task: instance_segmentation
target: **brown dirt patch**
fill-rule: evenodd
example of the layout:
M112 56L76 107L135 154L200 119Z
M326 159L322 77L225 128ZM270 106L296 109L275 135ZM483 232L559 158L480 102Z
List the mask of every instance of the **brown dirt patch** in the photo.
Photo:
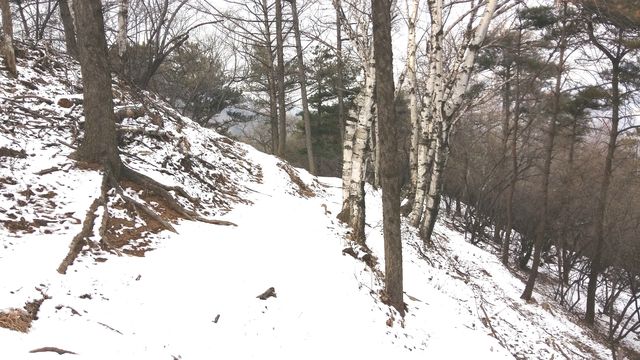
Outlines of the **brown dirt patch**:
M120 215L124 214L126 217L115 217L111 211L105 230L105 240L109 245L118 249L124 253L129 255L142 257L148 251L152 250L152 243L147 237L151 234L155 234L165 230L165 227L157 221L142 211L137 211L133 205L120 199L109 203L109 208L117 211ZM129 181L122 181L121 186L135 191L146 204L168 222L176 222L181 216L166 205L164 199L141 187L136 183Z
M23 308L18 309L14 308L0 313L0 327L19 332L27 333L31 327L32 322L38 319L37 315L42 304L49 297L43 294L43 298L27 302Z
M4 312L0 312L0 327L15 331L26 333L29 331L31 324L32 320L27 312L23 309L11 309Z

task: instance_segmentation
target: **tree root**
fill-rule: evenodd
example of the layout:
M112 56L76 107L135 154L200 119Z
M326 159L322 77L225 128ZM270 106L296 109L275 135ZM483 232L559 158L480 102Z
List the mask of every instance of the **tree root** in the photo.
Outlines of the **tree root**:
M188 194L183 188L176 186L166 186L149 177L123 165L122 170L122 176L152 191L164 199L170 208L189 220L193 220L198 215L195 211L187 209L178 202L173 195L168 192L173 190L177 194L187 199L195 205L199 205L200 200Z
M125 194L116 177L110 169L105 169L101 189L101 195L93 201L84 220L81 231L72 239L69 251L57 269L60 274L66 274L67 269L74 261L87 243L87 238L91 236L96 221L98 208L103 205L104 209L99 231L101 245L108 250L113 250L120 255L119 251L107 241L106 233L109 214L107 205L108 201L107 191L113 187L117 194L121 196L124 201L132 205L138 216L142 217L141 212L150 217L171 232L178 233L174 226L150 207ZM172 191L188 200L195 206L199 206L201 200L190 195L182 188L178 186L166 186L149 177L123 165L120 172L121 177L130 180L160 196L165 202L168 207L183 217L189 220L224 226L238 226L234 223L229 221L205 218L195 211L186 208L169 192Z
M106 206L107 177L105 176L102 183L101 190L101 196L93 201L84 220L81 231L73 238L69 247L69 251L59 266L57 270L60 274L66 274L67 269L74 261L84 246L87 242L86 240L91 234L93 230L96 218L97 218L96 212L101 205Z
M175 211L183 217L189 220L224 226L237 226L237 224L229 221L203 218L198 212L186 208L178 202L174 196L168 191L173 191L177 194L187 199L195 206L201 205L199 199L188 194L182 187L176 186L169 186L162 184L155 180L128 167L123 165L122 176L152 191L161 197L171 209ZM174 228L172 231L176 232Z

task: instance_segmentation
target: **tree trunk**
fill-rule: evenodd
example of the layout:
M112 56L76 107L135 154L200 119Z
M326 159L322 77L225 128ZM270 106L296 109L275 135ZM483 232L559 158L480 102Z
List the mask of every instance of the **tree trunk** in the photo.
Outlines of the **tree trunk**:
M78 59L78 51L76 41L76 34L72 15L69 7L68 0L58 0L61 21L63 25L65 38L65 42L68 55L74 58Z
M370 139L369 135L375 111L375 86L376 82L374 62L371 58L365 72L365 84L358 97L361 102L358 111L358 122L350 120L345 131L343 170L343 205L342 210L338 216L340 220L349 224L353 230L352 236L355 241L364 244L364 230L365 194L364 194L366 149Z
M108 61L108 53L104 30L104 25L101 1L96 0L73 1L74 12L78 28L83 30L78 32L78 46L84 92L84 100L85 130L84 137L76 154L78 160L101 164L117 178L121 169L121 163L117 143L111 83L110 65Z
M619 87L620 75L620 60L616 59L612 64L612 94L611 98L612 106L611 124L605 162L603 168L603 176L597 200L596 216L594 226L594 235L595 247L592 260L587 289L587 298L585 320L588 324L593 324L595 320L595 301L598 277L605 267L602 261L602 257L604 249L604 229L608 194L612 176L613 162L617 142L618 132L621 96Z
M345 134L344 89L343 79L344 73L343 69L342 48L342 40L340 20L340 15L338 10L341 6L341 0L336 0L336 55L337 61L336 88L338 104L338 125L341 137L341 141L345 142Z
M306 77L302 49L296 0L291 0L294 31L298 63L298 73L300 85L302 108L303 106L303 117L305 129L305 136L309 170L312 174L316 174L312 140L312 135L310 114L308 104L308 100L306 84Z
M129 4L129 0L120 0L119 3L118 22L117 41L116 39L118 53L119 67L119 72L123 75L126 62L127 41L127 37Z
M430 240L434 229L438 214L442 190L442 180L444 171L448 157L449 150L447 129L438 129L441 134L435 147L435 154L431 174L431 178L429 182L429 189L426 194L425 211L420 227L420 234L426 245Z
M276 32L276 50L277 58L276 79L277 85L278 107L279 134L278 149L277 155L284 159L286 148L286 117L285 94L285 74L284 55L283 32L283 24L282 5L281 0L275 0Z
M385 259L385 291L391 305L402 315L404 316L402 250L400 220L400 186L399 165L397 159L397 126L395 117L394 86L392 60L391 27L391 0L372 0L374 47L377 56L375 64L376 77L378 81L376 89L376 101L378 113L377 119L380 143L376 144L381 148L381 163L384 245Z
M267 0L263 0L262 2L264 34L265 38L265 51L269 68L267 70L270 113L271 145L271 154L277 154L279 146L278 115L278 100L276 80L276 72L274 68L274 64L272 44L270 22L271 20L268 11L268 7Z
M407 208L412 209L415 198L418 174L418 144L420 136L420 126L418 117L419 113L418 109L417 92L416 45L416 24L419 4L419 0L413 0L411 8L408 14L408 35L407 58L407 71L409 98L409 104L411 131L411 136L409 156L410 182L410 187L409 187Z
M517 142L519 134L520 108L521 103L520 65L516 63L515 78L515 93L512 130L511 145L511 158L512 170L511 179L506 201L507 220L505 240L503 242L501 250L501 258L503 265L508 266L509 254L509 249L512 236L514 213L513 208L519 169L518 161ZM520 53L521 39L521 29L519 29L517 46L518 46L517 52ZM506 91L510 91L509 87Z
M15 52L13 44L13 27L11 9L10 10L9 0L0 0L0 10L2 14L3 39L2 40L2 54L10 74L14 77L18 76Z
M527 301L531 299L540 263L542 250L545 245L545 237L547 232L548 224L549 186L551 172L552 159L556 130L556 125L561 111L560 104L562 93L562 84L565 58L564 60L565 50L564 28L563 26L559 46L559 58L557 67L556 82L554 92L553 112L549 122L543 169L543 177L541 185L541 191L542 205L539 210L539 223L536 232L536 237L534 243L534 253L533 264L521 298Z

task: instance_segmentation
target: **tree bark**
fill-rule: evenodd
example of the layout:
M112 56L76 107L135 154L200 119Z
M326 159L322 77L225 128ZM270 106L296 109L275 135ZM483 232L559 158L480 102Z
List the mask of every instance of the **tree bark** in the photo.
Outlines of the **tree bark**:
M308 103L305 68L304 63L301 40L299 25L298 12L296 2L296 0L290 0L292 11L294 32L298 62L298 73L301 95L301 101L303 109L303 117L305 129L305 137L309 170L312 174L316 174L312 140L312 134L310 113Z
M277 154L279 146L278 115L278 101L276 81L276 72L274 68L274 62L273 53L270 24L270 18L268 10L267 0L262 0L263 22L264 28L266 59L269 67L267 76L268 78L268 85L270 112L271 145L271 154Z
M607 151L603 168L603 176L598 195L596 209L596 214L594 224L594 236L595 246L592 260L587 289L587 299L585 317L585 321L590 324L595 323L595 307L598 275L604 270L603 257L604 245L605 241L604 234L605 220L607 203L613 168L613 161L617 144L618 131L620 116L621 95L619 86L620 84L620 68L621 58L618 53L618 58L609 53L609 58L612 64L611 73L612 78L611 83L611 100L612 106L611 123L607 147ZM589 36L595 38L592 28ZM591 42L598 42L595 39Z
M372 0L372 9L374 44L376 58L375 67L377 83L376 92L376 101L378 114L377 121L379 130L381 175L383 210L383 223L385 262L385 291L391 305L402 315L404 316L402 250L400 220L400 186L399 165L397 159L397 125L395 117L393 70L392 63L391 24L391 0Z
M349 120L345 132L345 140L343 146L343 206L338 218L342 221L347 223L353 228L352 237L357 243L364 244L365 236L364 232L365 220L365 195L364 191L366 150L370 137L370 133L375 111L375 88L376 84L375 69L375 61L371 59L365 71L365 81L364 88L358 96L358 100L362 102L357 111L358 115L357 121Z
M85 131L84 138L77 151L76 156L78 160L101 164L118 179L122 165L118 150L113 105L110 68L107 45L105 38L101 0L73 1L74 12L78 28L83 30L78 32L78 46L84 92L84 99Z
M409 94L409 105L411 129L411 135L409 157L410 181L410 187L409 187L407 208L412 209L415 198L418 174L418 152L420 133L419 114L417 92L416 45L416 25L418 12L419 0L412 0L410 9L407 14L408 20L408 35L407 58L407 82Z
M2 49L2 54L5 59L6 64L10 74L14 77L18 76L14 45L13 44L13 27L11 11L9 3L9 0L0 0L0 10L2 14L2 26L3 30Z
M279 136L277 156L284 158L286 149L286 117L285 94L285 76L284 55L283 32L282 0L275 0L276 32L276 49L277 59L276 78L277 86L278 108Z
M129 0L119 0L118 25L117 38L116 40L118 53L119 67L119 72L123 75L126 62L127 42L128 17L129 7Z
M420 233L425 243L429 242L433 231L439 210L439 205L442 189L441 180L446 164L449 152L449 137L453 124L453 120L461 106L469 83L476 56L486 36L489 24L493 16L498 0L488 0L484 13L479 24L468 37L469 41L460 53L458 66L454 66L457 70L451 83L445 83L443 40L443 0L427 0L432 21L432 36L434 40L430 50L434 55L429 59L434 62L431 66L429 77L435 78L431 95L432 100L430 106L431 117L434 123L436 143L432 145L436 151L432 168L428 194L426 201L427 212L423 218L420 227Z
M344 75L342 53L342 40L340 20L340 15L338 9L341 5L341 0L336 0L336 49L337 69L336 88L338 104L338 126L340 131L341 139L344 143L345 137L345 133L344 90L343 77Z
M59 5L59 9L61 21L63 25L64 31L67 54L72 57L78 59L78 52L76 40L76 33L72 15L69 6L68 0L58 0Z

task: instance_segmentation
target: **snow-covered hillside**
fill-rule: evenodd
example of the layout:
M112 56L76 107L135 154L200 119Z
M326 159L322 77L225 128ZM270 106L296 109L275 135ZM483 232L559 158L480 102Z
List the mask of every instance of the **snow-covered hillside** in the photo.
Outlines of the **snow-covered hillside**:
M236 225L186 220L171 211L161 199L135 185L122 182L124 194L152 208L173 224L175 234L110 192L108 219L98 210L93 233L64 276L56 270L69 251L71 241L81 230L88 210L101 191L101 172L69 159L81 128L81 99L77 68L71 61L40 49L27 49L19 61L20 79L14 80L0 74L0 268L0 359L225 359L320 358L547 359L607 359L610 353L600 340L542 294L535 294L536 304L519 300L523 282L501 266L495 256L470 244L445 221L437 224L435 245L423 251L414 230L404 225L404 267L407 313L403 320L380 300L380 269L384 269L380 193L367 189L367 241L379 261L374 269L345 253L347 229L335 219L341 203L340 179L315 178L302 170L293 169L280 160L202 128L173 111L151 94L136 92L119 82L113 84L118 109L144 108L143 116L125 119L120 127L123 160L131 167L168 186L176 186L174 193L185 207L190 206L209 219L227 221ZM276 296L257 298L271 287ZM11 330L30 326L26 332Z

